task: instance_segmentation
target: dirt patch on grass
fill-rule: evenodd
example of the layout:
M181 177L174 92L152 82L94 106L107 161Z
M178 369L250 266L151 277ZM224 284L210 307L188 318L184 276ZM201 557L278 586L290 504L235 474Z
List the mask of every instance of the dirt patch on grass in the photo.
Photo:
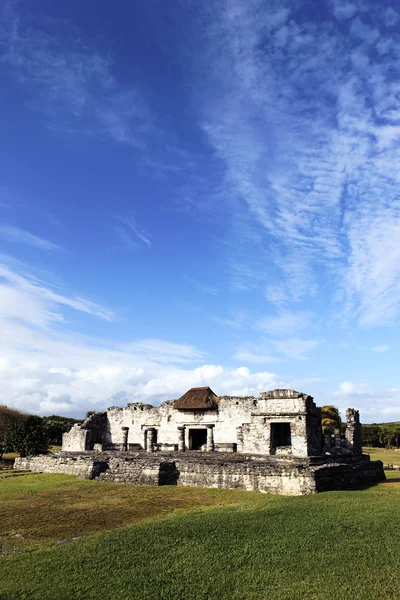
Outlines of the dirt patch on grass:
M78 538L124 525L138 523L147 520L162 517L177 511L188 511L203 510L208 507L228 505L252 505L260 500L260 494L242 491L175 487L148 487L79 480L70 476L39 474L33 474L2 481L1 485L8 487L9 494L3 488L0 497L0 535L4 553L33 549L43 546L54 545L65 539Z

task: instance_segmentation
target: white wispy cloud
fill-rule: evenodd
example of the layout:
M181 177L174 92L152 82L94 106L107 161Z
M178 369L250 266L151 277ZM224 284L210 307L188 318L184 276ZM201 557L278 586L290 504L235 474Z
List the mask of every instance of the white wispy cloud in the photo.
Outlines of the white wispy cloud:
M285 336L299 332L311 326L313 314L306 312L295 312L283 311L276 316L271 316L265 317L257 322L257 327L271 336Z
M366 394L367 388L367 384L364 382L357 382L357 383L349 381L344 381L339 385L339 389L333 393L338 396L344 396L349 397L359 395Z
M288 358L294 360L308 360L312 351L322 344L325 340L309 339L303 339L294 337L283 337L279 339L274 339L268 338L260 339L256 342L242 342L236 349L233 358L242 362L257 363L277 362Z
M251 370L245 364L263 364L277 361L276 356L288 356L302 360L321 342L316 340L282 339L259 344L244 344L236 351L236 359L243 363L239 368L228 368L218 364L202 364L205 354L195 346L156 339L139 339L125 343L86 337L72 330L64 309L82 311L107 320L114 318L112 312L99 305L74 295L61 294L23 270L2 263L0 271L0 373L2 384L0 391L0 403L41 414L59 414L82 415L89 409L102 410L111 405L122 406L131 401L145 401L157 404L164 400L178 397L192 386L210 385L218 395L250 395L278 387L292 387L307 391L322 379L316 377L287 380L265 369ZM362 405L369 419L375 418L376 413L370 412L373 398L368 396L365 385L344 382L339 389L341 401L352 404L356 394L358 406ZM395 409L395 400L400 395L392 391L382 409L389 416Z
M325 402L327 404L338 404L343 417L344 417L346 408L350 406L360 410L360 417L362 423L398 421L399 417L400 403L400 389L394 388L377 387L372 383L365 381L358 382L348 381L343 381L331 397L327 396Z
M284 385L281 380L268 371L251 372L247 367L229 369L220 365L183 366L184 362L200 361L201 352L189 346L171 344L160 340L138 340L131 345L111 344L102 340L87 340L76 334L65 332L56 336L48 332L39 333L24 325L0 319L2 330L0 342L0 370L2 381L0 401L8 405L43 414L56 413L76 415L91 409L103 410L110 405L122 406L128 402L145 401L157 404L164 400L178 397L191 387L209 385L220 395L232 393L246 395Z
M214 295L218 294L216 288L202 281L200 281L191 277L187 277L184 279L190 283L198 290L205 294Z
M195 346L158 339L136 339L129 343L112 341L84 336L73 330L64 310L69 309L91 314L96 317L109 320L115 317L110 310L78 296L59 293L22 269L18 270L6 264L0 264L0 375L2 383L0 391L0 403L37 413L82 415L89 409L102 410L111 405L122 405L134 401L149 401L157 404L165 399L176 398L192 386L211 385L218 394L249 394L284 385L275 374L265 370L252 372L244 366L234 369L212 364L203 364L205 354Z
M340 20L344 19L345 20L349 19L355 15L359 11L361 7L361 3L357 1L355 2L351 2L347 0L331 0L331 6L334 14L336 18Z
M133 250L142 245L149 247L152 245L151 236L140 227L139 226L134 218L130 216L119 216L115 217L118 225L114 227L115 232L124 246L129 250Z
M244 347L237 349L233 357L237 361L244 363L256 364L271 363L278 362L278 358L274 356L267 354L257 353L256 349L254 352L244 346Z
M243 4L234 0L226 0L213 13L213 22L204 43L209 75L202 98L202 117L203 129L225 169L224 182L227 198L232 199L233 213L240 219L239 205L265 232L270 270L259 269L258 277L267 281L267 299L279 305L318 297L323 283L326 294L327 273L334 301L341 298L342 309L348 316L357 318L360 325L369 326L391 322L400 315L400 262L397 242L400 224L399 172L396 166L400 157L399 138L400 106L398 81L392 77L400 52L400 41L389 27L399 16L393 7L387 14L372 2L324 2L331 13L324 21L316 20L285 0L270 3L259 0Z
M222 317L220 316L213 316L212 318L214 322L218 324L223 326L228 327L235 329L240 329L244 327L249 325L249 317L248 313L244 310L231 310L227 312L227 316Z
M400 17L399 13L395 11L392 7L388 7L385 11L385 17L386 25L390 27L391 27L397 24L400 18Z
M370 350L374 352L382 353L387 352L390 348L391 347L385 344L383 344L371 348Z
M203 359L204 353L194 346L173 343L157 339L143 339L124 346L125 351L128 351L134 353L138 353L142 356L147 358L155 362L164 363L181 363L190 361Z
M149 112L138 88L134 85L127 88L118 82L113 73L113 64L110 57L98 51L83 41L79 31L71 22L53 18L51 30L58 33L49 33L49 17L41 22L38 14L29 18L28 11L18 12L18 2L7 2L0 10L0 61L17 79L27 91L27 104L42 115L42 119L51 129L64 134L84 133L95 138L106 138L142 149L147 131L152 128Z
M64 316L62 312L62 307L67 307L77 311L96 316L109 321L113 320L114 316L112 311L98 304L75 295L65 295L54 290L40 282L32 275L26 272L18 273L5 263L0 263L0 317L7 320L20 321L36 328L48 328L55 324L64 321Z
M363 22L360 18L355 18L352 22L350 30L353 35L369 44L374 44L378 39L380 37L379 30Z
M285 356L285 357L297 360L308 360L310 352L317 348L324 341L318 340L309 340L293 337L282 340L271 340L271 344L275 351Z
M42 249L49 250L59 250L60 246L56 244L22 229L12 226L0 225L0 238L8 242L28 245L37 247Z

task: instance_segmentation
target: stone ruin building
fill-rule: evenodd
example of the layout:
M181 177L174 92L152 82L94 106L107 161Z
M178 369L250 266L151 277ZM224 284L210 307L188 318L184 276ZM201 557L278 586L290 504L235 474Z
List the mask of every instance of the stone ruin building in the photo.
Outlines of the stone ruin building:
M348 408L345 438L339 432L323 434L321 424L321 412L310 395L287 389L279 389L260 393L258 397L217 396L209 387L190 388L179 400L164 402L158 406L140 403L129 403L125 408L111 407L105 412L93 414L80 425L74 425L71 430L63 435L62 451L56 455L16 460L16 467L36 471L73 473L82 477L111 481L161 485L167 484L233 488L285 494L304 494L333 489L342 489L362 483L385 479L382 463L362 454L359 412Z

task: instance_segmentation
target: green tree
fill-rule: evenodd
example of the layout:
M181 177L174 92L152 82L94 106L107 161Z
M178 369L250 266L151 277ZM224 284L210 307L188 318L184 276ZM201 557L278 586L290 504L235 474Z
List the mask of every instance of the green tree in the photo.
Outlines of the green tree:
M332 430L337 429L342 429L342 423L340 415L338 408L332 405L326 405L321 408L322 426L323 432L326 429Z
M362 425L362 446L379 447L382 445L381 440L381 428L375 424L370 425Z
M400 427L397 427L394 431L394 435L393 442L396 446L398 449L400 446Z
M12 426L17 425L23 425L28 417L28 415L19 411L15 409L10 408L5 405L0 405L0 461L5 451L5 440L8 429Z
M30 415L23 424L13 423L7 430L4 443L6 452L15 452L24 457L47 453L49 448L49 441L45 426L41 417Z
M399 447L400 437L400 426L397 424L388 423L381 426L381 431L380 438L384 446L390 449L393 445Z
M52 415L43 417L43 423L46 429L47 434L51 443L53 444L60 445L62 442L62 434L70 430L72 426L76 423L81 423L82 421L77 419L56 415Z

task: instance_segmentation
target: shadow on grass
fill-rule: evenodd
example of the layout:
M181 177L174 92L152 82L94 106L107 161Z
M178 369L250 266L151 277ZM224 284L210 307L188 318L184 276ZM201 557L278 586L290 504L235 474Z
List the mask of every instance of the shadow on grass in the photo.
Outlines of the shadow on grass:
M392 476L392 472L394 475L394 471L385 470L386 479L382 480L372 481L361 484L357 484L346 489L350 490L364 490L372 488L378 486L382 484L386 485L389 484L400 484L400 474L398 475Z
M385 482L381 482L384 483L400 483L400 474L399 476L387 478Z
M9 460L2 459L4 460L0 460L0 470L6 470L13 469L14 461L14 459Z

